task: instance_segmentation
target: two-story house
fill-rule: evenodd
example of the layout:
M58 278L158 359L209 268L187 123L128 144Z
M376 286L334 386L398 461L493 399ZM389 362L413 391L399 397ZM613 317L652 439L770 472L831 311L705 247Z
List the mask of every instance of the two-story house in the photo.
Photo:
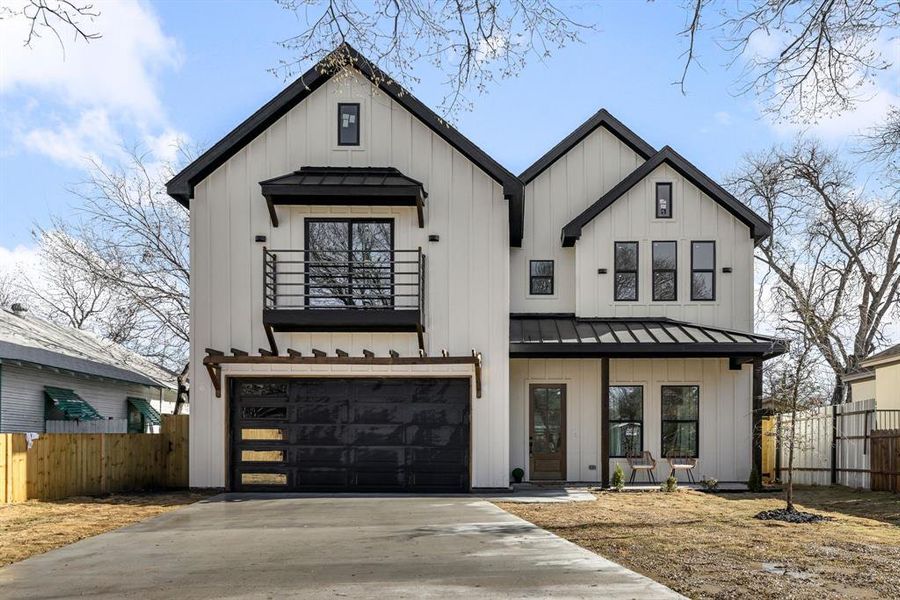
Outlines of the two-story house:
M191 405L190 485L238 490L456 491L509 487L511 469L523 467L527 479L607 483L616 460L640 451L699 457L699 471L724 481L745 479L759 453L761 361L784 351L780 342L753 333L753 248L770 226L667 146L658 151L602 110L517 178L349 46L341 47L355 65L334 74L319 63L168 182L168 193L191 211Z

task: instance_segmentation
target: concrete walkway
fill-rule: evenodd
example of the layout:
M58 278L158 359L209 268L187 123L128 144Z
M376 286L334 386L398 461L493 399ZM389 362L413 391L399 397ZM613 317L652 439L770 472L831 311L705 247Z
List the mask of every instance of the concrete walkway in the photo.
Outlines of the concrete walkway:
M0 589L4 598L179 598L421 598L680 598L667 588L513 516L482 499L462 496L436 497L259 497L221 496L0 569Z

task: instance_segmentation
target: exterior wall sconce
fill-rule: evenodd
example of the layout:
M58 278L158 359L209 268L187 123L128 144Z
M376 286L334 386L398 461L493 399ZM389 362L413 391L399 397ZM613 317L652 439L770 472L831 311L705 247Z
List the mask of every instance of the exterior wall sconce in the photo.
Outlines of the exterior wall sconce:
M267 237L264 235L256 235L255 238L255 242L259 243L263 243L267 241Z
M727 273L728 274L732 273L732 267L723 267L722 270L723 273Z
M430 234L428 237L428 241L431 242L438 242L440 238L438 234Z
M597 272L602 275L603 274L607 274L607 269L605 268L598 268Z

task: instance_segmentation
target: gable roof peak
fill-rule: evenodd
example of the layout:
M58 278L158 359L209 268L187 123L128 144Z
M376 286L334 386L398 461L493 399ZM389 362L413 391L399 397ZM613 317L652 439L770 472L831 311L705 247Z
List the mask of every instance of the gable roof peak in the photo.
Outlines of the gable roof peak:
M520 174L519 178L526 184L534 179L599 127L603 127L645 160L657 152L654 148L615 117L605 108L600 109Z

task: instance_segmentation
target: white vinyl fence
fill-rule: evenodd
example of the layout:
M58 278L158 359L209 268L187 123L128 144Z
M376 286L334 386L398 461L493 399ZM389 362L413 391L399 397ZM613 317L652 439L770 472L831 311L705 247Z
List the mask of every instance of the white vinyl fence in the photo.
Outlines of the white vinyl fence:
M888 410L876 410L875 400L871 399L841 405L820 407L797 415L797 430L793 462L794 468L793 481L799 484L832 485L832 471L835 476L835 483L852 488L871 489L871 432L876 429L892 429L900 420L900 411ZM783 482L787 478L788 452L787 438L778 441L780 446L780 477ZM776 430L787 433L790 425L790 415L778 415Z
M45 421L45 428L47 433L127 433L127 419L103 419L101 420L75 421L69 420L49 420Z

